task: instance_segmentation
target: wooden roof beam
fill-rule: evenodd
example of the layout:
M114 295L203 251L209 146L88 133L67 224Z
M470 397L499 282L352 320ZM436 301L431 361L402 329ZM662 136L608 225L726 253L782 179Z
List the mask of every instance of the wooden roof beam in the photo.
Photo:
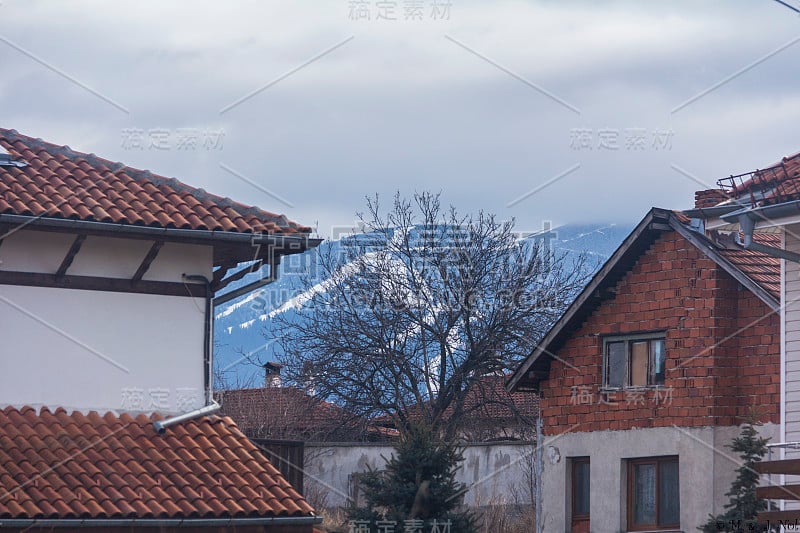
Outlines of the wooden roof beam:
M67 253L56 272L55 276L57 279L61 279L66 275L67 271L72 264L75 258L79 252L87 236L88 235L82 233L77 235Z
M225 288L231 283L240 279L251 273L257 272L263 267L263 260L259 260L249 267L242 268L241 270L228 277L218 281L212 286L212 290L217 292Z
M140 282L156 258L160 250L164 243L164 241L154 241L131 280L131 284L135 285Z

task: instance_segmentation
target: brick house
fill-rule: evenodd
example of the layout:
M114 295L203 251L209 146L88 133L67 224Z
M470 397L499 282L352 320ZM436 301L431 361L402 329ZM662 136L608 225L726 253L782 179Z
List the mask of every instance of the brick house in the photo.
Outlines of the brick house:
M213 414L220 408L212 399L213 296L238 275L237 264L252 260L274 269L283 255L301 252L319 243L309 237L310 229L278 215L213 195L179 182L23 135L13 130L0 129L0 432L0 529L20 531L93 529L97 531L217 531L307 533L322 519L230 419Z
M780 510L762 513L760 519L776 522L784 519L794 524L800 517L800 494L798 490L800 468L800 306L798 302L800 298L800 154L795 154L761 169L717 180L717 188L698 193L704 200L686 214L708 233L727 233L733 235L739 247L745 251L766 254L780 261L780 306L779 318L782 332L780 340L780 421L779 434L773 441L772 458L779 460L774 463L762 463L758 468L760 472L786 475L777 477L785 486L759 487L759 497L780 500Z
M725 234L705 231L682 213L652 208L506 384L511 391L538 390L545 437L542 516L545 531L692 531L712 513L722 512L737 463L730 455L718 452L738 433L738 425L753 412L763 424L761 433L778 440L781 422L780 261L765 253L740 248Z

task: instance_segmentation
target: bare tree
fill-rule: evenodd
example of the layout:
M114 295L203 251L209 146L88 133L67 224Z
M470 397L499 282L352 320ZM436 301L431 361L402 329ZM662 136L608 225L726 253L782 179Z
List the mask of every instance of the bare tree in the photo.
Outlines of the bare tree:
M342 241L342 246L321 253L317 264L327 278L322 283L310 283L301 299L303 319L287 314L279 315L285 375L301 383L312 382L316 394L363 416L385 416L403 428L411 417L422 418L449 438L457 435L460 426L483 402L467 401L471 391L481 390L478 381L486 375L502 375L528 353L585 283L583 259L568 261L537 239L520 239L512 222L500 222L492 215L461 216L454 208L442 208L438 194L421 193L408 200L396 195L391 210L384 216L377 198L367 200L367 214L359 214L361 233Z

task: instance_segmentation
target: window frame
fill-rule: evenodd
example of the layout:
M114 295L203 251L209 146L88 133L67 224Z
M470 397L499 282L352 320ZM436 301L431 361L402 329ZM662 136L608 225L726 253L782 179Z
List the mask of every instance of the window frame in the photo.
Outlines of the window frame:
M627 459L627 488L626 501L627 531L635 532L638 531L673 531L680 530L680 476L678 473L678 489L677 493L679 514L678 519L678 523L666 524L658 524L660 509L660 480L661 470L660 465L663 463L675 463L679 472L680 466L679 455L672 455L670 456L660 456L643 458ZM650 464L655 465L655 508L656 524L642 524L638 525L634 524L634 482L635 466L645 464Z
M578 522L585 522L590 520L591 490L591 461L589 456L583 456L570 458L571 464L571 477L570 481L571 487L570 518L571 523L573 526ZM577 465L588 464L589 473L589 477L588 481L589 485L589 511L584 514L577 514L575 511L576 507L577 471L578 473Z
M650 351L648 348L648 360L647 377L648 383L644 385L630 385L630 372L631 344L635 342L648 341L648 347L650 341L657 340L664 340L664 356L666 365L666 331L656 331L650 332L604 336L602 339L602 379L601 391L616 391L630 389L637 389L656 388L665 386L665 384L649 383L652 373ZM621 386L613 386L608 384L609 372L608 373L609 353L608 348L609 344L618 343L625 342L625 373L624 384Z

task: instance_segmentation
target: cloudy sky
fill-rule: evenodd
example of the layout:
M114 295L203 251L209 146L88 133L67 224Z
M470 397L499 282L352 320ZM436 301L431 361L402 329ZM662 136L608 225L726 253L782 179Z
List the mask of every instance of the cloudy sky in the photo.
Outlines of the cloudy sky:
M451 0L222 2L1 1L0 6L0 125L155 172L318 226L321 236L328 236L333 225L351 225L365 195L433 190L464 211L486 210L518 221L519 229L536 230L548 219L555 223L636 221L652 206L690 208L695 190L711 187L718 178L766 166L800 150L800 15L774 0L657 2L548 2ZM800 0L785 1L800 10Z

